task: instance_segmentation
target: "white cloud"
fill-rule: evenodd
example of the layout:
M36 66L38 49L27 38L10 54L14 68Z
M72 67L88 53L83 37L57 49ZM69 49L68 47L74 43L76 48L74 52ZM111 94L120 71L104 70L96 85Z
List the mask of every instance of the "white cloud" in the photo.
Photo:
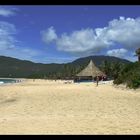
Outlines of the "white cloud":
M58 48L58 50L67 51L65 52L77 53L75 54L79 53L82 54L80 53L85 53L85 52L90 54L92 51L92 53L96 53L100 51L103 47L104 48L108 47L109 44L110 43L104 40L101 40L96 36L94 31L93 30L88 28L89 29L82 29L79 31L75 31L70 34L71 35L63 34L62 35L60 38L56 40L56 44Z
M134 62L138 61L138 58L133 55L134 56L128 56L130 55L127 56L124 58L130 61Z
M15 26L13 24L6 22L0 21L0 55L8 56L22 59L27 59L32 60L33 57L39 55L41 55L41 52L37 50L27 47L23 47L19 46L19 42L16 38L15 35L17 34L17 30Z
M17 32L17 31L14 25L7 22L0 21L0 50L6 49L10 49L15 47L15 44L19 41L16 40L14 36Z
M121 48L122 49L114 49L107 51L107 55L112 56L120 57L122 58L127 55L126 54L128 51L125 49Z
M50 28L46 31L43 32L42 36L45 38L46 35L46 43L53 42L55 42L58 50L68 52L76 55L80 55L87 54L87 55L91 54L95 54L103 50L107 50L105 52L103 53L108 53L107 51L109 48L110 49L110 53L114 48L113 47L117 44L121 45L124 50L120 49L116 50L122 54L114 54L120 57L124 57L122 53L126 53L127 52L122 52L125 50L130 51L134 50L140 46L140 18L129 18L121 17L118 19L114 19L108 23L108 26L102 28L98 28L92 29L93 28L82 29L77 31L73 31L73 32L69 34L66 33L62 33L62 35L58 37L55 32L54 28ZM55 37L49 37L51 33L48 31L52 31Z
M109 25L103 33L106 36L107 40L108 40L112 42L116 42L121 44L127 49L133 49L131 48L136 49L140 43L140 38L139 40L140 32L140 18L132 19L134 18L128 18L120 17L120 19L119 20L115 19L109 22Z
M56 40L57 38L57 34L55 32L54 28L52 26L46 30L41 32L42 38L42 39L45 43L49 43Z
M24 48L26 47L23 48L23 47L16 46L18 47L11 48L13 49L9 49L5 50L7 49L0 50L0 55L12 57L25 60L34 60L34 56L35 57L39 55L41 55L41 52L37 50L33 49L32 49L28 47Z
M46 56L48 57L43 57L43 60L41 57L41 63L66 63L74 61L76 59L78 59L78 57L61 57L63 56L59 57L55 57L57 56L52 57Z
M0 16L8 17L16 15L17 8L8 7L6 6L7 7L3 6L4 7L0 6Z

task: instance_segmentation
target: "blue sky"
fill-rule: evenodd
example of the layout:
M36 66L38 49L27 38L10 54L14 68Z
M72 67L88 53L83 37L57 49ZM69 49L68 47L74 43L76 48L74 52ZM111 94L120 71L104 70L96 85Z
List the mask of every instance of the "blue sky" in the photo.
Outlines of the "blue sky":
M70 5L58 6L45 5L39 6L21 6L14 5L10 6L0 6L0 55L8 56L17 58L21 59L30 60L35 62L50 63L64 63L72 61L80 57L83 57L91 55L105 55L114 56L127 59L132 61L136 61L138 57L134 57L134 52L140 45L140 6L97 6L92 5L92 6L85 5L79 6L75 5L71 6Z

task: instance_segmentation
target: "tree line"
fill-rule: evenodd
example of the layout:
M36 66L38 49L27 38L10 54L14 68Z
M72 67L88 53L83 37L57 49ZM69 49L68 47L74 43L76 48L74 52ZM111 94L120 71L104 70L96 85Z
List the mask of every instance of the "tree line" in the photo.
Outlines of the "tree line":
M108 80L113 80L113 83L118 85L121 84L126 84L126 86L130 88L134 88L135 89L140 87L140 62L132 62L128 63L116 62L110 62L106 60L102 62L101 65L99 65L100 70L104 72L107 76ZM72 65L64 64L62 69L58 71L51 72L39 74L34 74L29 76L28 78L32 78L50 79L74 79L75 75L81 71L82 69L86 67L87 63L86 63L82 65Z

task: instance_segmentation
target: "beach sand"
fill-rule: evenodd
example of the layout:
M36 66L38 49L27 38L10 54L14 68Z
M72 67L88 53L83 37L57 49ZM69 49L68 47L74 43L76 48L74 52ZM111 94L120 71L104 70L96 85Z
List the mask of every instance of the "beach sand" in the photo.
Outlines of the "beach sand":
M140 134L140 90L129 90L123 87L117 87L110 83L103 84L99 84L98 88L95 83L75 83L67 84L62 81L36 80L33 83L33 80L26 80L25 82L8 85L0 86L0 134Z

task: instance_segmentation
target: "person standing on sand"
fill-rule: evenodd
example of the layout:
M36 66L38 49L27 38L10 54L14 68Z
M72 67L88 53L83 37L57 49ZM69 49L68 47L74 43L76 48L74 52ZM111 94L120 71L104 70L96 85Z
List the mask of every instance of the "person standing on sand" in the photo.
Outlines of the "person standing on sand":
M97 85L98 87L99 77L100 76L96 76L96 79Z

